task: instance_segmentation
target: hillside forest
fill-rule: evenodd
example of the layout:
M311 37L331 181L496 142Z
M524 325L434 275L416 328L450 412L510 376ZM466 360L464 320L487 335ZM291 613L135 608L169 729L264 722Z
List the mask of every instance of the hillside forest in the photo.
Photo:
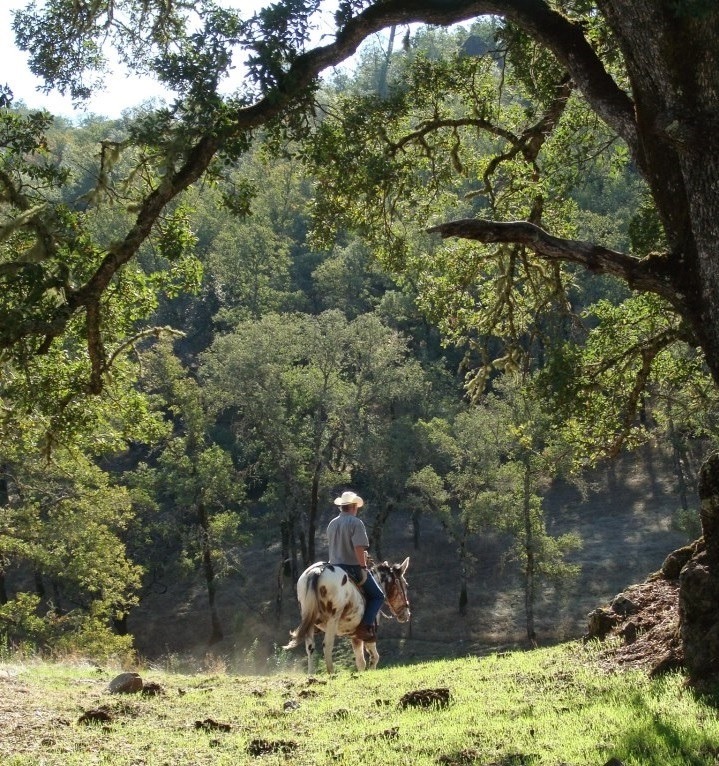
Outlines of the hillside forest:
M198 12L205 25L190 34L177 25L191 11L173 5L125 2L128 53L144 50L141 28L172 44L151 62L158 77L179 93L175 104L141 103L114 121L89 113L74 121L28 110L5 85L0 108L0 635L4 649L126 656L134 646L128 619L150 592L172 581L203 588L210 629L205 641L210 647L233 633L217 609L217 595L228 581L243 582L247 550L265 551L282 578L293 583L308 564L325 556L322 521L337 494L350 487L364 496L372 554L382 559L388 529L398 518L411 527L417 546L425 528L452 548L461 574L450 597L463 615L476 569L472 543L491 535L521 571L526 638L534 643L537 595L546 583L565 584L578 574L572 555L583 543L576 534L552 534L546 522L546 496L560 480L582 494L589 470L649 442L665 445L679 502L673 522L689 541L701 536L698 495L704 462L719 438L716 377L710 312L701 321L667 274L681 227L658 196L654 157L597 108L591 87L516 14L484 16L486 3L453 2L457 13L434 18L429 3L339 2L336 20L345 37L368 37L352 65L317 74L306 26L318 3L282 2L246 18L211 2ZM87 36L115 24L103 2L85 28L59 1L15 15L14 31L50 84L80 100L89 93ZM593 54L627 94L636 83L611 3L537 3L585 32ZM218 95L226 45L239 39L250 52L246 90L224 100ZM719 24L712 4L663 2L686 24Z

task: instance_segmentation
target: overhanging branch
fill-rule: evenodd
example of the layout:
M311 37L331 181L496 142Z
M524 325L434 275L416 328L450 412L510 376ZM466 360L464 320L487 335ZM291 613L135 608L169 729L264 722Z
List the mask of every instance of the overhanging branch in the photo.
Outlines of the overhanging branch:
M460 219L431 227L426 231L438 234L443 238L456 237L486 243L515 243L524 245L532 250L540 257L548 260L575 263L593 273L612 275L626 282L631 289L641 292L650 292L661 296L683 314L685 310L669 278L669 272L659 265L662 259L654 258L641 259L588 242L555 237L536 225L525 221L499 222L482 219Z
M349 21L338 33L333 42L297 55L279 83L255 104L237 110L232 120L199 138L183 165L142 202L133 225L124 238L111 248L96 271L85 284L67 294L67 303L57 309L54 316L42 319L50 329L46 333L46 345L63 332L69 318L79 310L91 310L118 271L134 257L167 204L202 176L212 160L228 140L262 125L283 112L326 69L342 62L355 53L360 43L370 35L389 26L413 23L448 25L491 14L509 19L550 49L566 68L574 81L595 110L625 141L636 156L636 127L631 99L613 80L585 37L581 27L555 11L543 0L378 0ZM0 348L7 348L18 340L37 331L35 319L4 334ZM650 289L668 297L660 282L643 288L641 278L636 289ZM606 271L613 274L607 263Z
M430 0L386 0L372 5L352 19L338 33L333 43L315 48L296 57L283 79L275 88L255 104L237 110L234 121L215 133L200 139L181 168L145 200L138 213L135 224L124 239L106 257L92 278L68 299L71 312L96 300L118 270L133 257L146 238L165 205L199 178L227 139L262 125L282 112L303 89L309 86L322 71L340 63L355 53L361 42L368 36L389 26L414 22L444 25L463 21L485 14L493 14L509 18L549 47L567 67L570 73L599 114L632 146L635 142L635 126L631 101L610 77L578 27L548 7L543 0Z
M279 113L298 90L307 86L325 69L338 65L354 54L368 36L391 26L419 23L444 26L470 20L483 15L495 15L512 21L552 52L566 68L577 86L596 112L627 144L634 154L637 147L636 121L632 100L612 78L586 38L582 27L554 10L543 0L401 0L385 0L373 4L353 18L338 33L334 42L308 51L297 56L281 82L259 102L237 111L237 124L247 129L264 123L268 117Z

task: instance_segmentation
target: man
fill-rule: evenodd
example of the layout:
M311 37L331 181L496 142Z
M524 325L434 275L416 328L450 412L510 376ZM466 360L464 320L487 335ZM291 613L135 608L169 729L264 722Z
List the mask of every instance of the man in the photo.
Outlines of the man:
M384 593L368 569L367 556L369 542L364 522L357 517L358 510L363 506L363 498L351 491L346 491L333 502L340 508L339 514L330 521L327 530L330 563L342 567L355 582L361 587L366 599L365 611L360 624L353 635L364 642L376 642L376 618L384 602Z

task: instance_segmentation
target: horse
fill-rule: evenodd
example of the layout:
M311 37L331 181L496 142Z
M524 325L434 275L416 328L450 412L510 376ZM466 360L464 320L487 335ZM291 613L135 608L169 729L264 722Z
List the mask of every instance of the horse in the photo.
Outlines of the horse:
M332 652L336 636L350 636L357 669L362 672L366 667L365 648L370 658L370 668L376 669L379 659L375 641L366 643L352 635L360 623L365 607L365 598L360 589L340 566L317 561L306 569L297 581L297 592L301 613L301 621L298 627L290 632L291 640L284 648L289 649L296 647L304 640L308 658L308 672L312 674L314 666L315 640L314 636L316 628L324 632L323 652L328 673L333 674ZM373 567L372 572L383 591L392 616L400 622L408 622L410 615L407 582L404 576L409 564L409 556L400 564L388 564L386 561Z

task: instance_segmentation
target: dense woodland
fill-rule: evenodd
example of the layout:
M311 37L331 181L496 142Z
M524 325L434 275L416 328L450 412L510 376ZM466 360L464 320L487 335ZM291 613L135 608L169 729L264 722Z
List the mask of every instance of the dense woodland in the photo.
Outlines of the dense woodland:
M527 637L534 640L534 602L540 582L572 577L568 555L582 540L547 533L542 498L559 477L580 484L587 468L655 438L671 446L682 505L676 523L700 535L697 493L700 465L719 437L712 318L688 305L692 293L666 278L687 229L659 195L654 150L639 149L626 124L597 108L596 83L524 18L513 3L450 3L440 13L429 3L339 3L337 50L313 57L306 26L316 4L287 1L246 19L209 2L200 13L204 26L183 38L180 23L191 7L125 2L127 51L145 50L141 29L151 29L154 72L179 95L173 105L143 104L112 121L90 115L75 123L28 111L5 86L0 114L0 504L0 635L6 645L106 654L132 647L126 617L155 581L202 581L212 619L211 645L227 632L215 609L215 595L248 546L277 544L291 578L320 557L318 518L338 491L353 486L366 498L373 551L381 557L385 524L397 513L411 517L418 530L428 514L438 519L461 564L457 609L464 610L472 571L467 543L488 530L500 532L523 571ZM64 3L58 2L16 16L15 30L49 83L80 99L88 94L94 62L80 43L113 26L112 5L96 2L84 25L60 25ZM581 53L616 83L617 111L636 83L612 2L527 3L587 37ZM218 96L228 51L239 39L250 56L246 92ZM719 26L719 13L709 3L658 3L680 27ZM349 43L381 29L348 68L317 74L352 51Z

